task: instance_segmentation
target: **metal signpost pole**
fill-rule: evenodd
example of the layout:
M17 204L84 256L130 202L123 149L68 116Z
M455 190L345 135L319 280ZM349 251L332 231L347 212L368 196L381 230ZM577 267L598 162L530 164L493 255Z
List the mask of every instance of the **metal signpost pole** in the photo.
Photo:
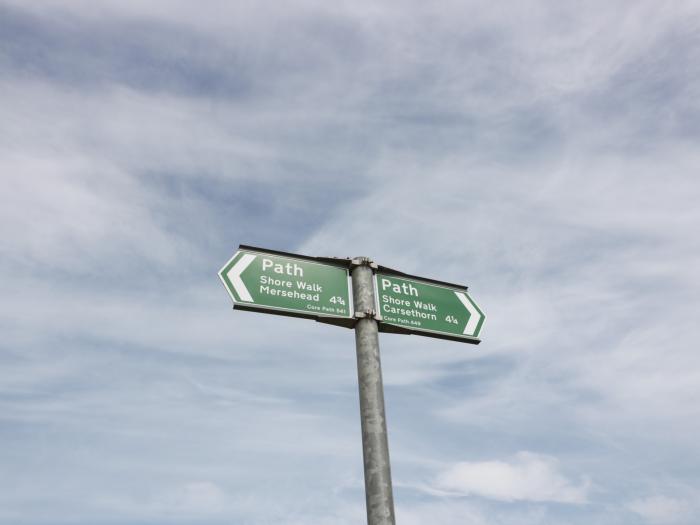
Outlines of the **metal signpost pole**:
M385 413L383 387L378 337L378 326L376 318L373 269L377 266L367 258L358 258L352 260L352 286L356 321L355 332L360 405L367 515L369 525L395 525L395 520Z
M378 335L379 331L420 335L477 344L486 316L467 292L467 287L411 275L375 264L366 257L347 259L306 256L242 245L218 273L233 301L235 309L305 318L355 329L366 501L368 525L395 525L395 521ZM349 270L351 279L354 309L350 307Z

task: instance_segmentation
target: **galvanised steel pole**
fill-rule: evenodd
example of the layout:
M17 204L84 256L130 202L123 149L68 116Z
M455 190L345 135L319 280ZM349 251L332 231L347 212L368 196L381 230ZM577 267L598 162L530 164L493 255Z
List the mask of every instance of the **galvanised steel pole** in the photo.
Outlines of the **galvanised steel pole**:
M389 457L382 377L375 307L373 269L377 267L367 258L357 258L353 260L352 285L356 318L355 332L362 434L367 517L369 525L395 525L395 518Z

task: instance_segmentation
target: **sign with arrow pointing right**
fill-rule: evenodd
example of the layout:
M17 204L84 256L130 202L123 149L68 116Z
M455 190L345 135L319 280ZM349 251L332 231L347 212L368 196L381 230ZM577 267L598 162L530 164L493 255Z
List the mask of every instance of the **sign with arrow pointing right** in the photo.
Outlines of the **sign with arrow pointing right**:
M380 315L380 330L408 333L415 333L423 335L462 341L476 344L480 343L479 336L486 316L469 296L466 288L407 276L390 273L384 273L380 270L376 276L378 311Z

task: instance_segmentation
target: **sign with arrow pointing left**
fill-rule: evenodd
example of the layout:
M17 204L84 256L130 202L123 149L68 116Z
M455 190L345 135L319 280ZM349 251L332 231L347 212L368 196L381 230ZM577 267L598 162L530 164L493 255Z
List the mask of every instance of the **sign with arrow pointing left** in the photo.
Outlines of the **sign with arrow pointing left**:
M309 257L291 255L241 247L218 273L233 301L235 308L311 318L322 317L350 318L352 314L349 274L347 267L319 261Z
M463 341L478 344L480 332L486 316L467 293L466 288L438 282L397 275L393 273L383 273L379 271L376 276L378 311L381 316L380 330L409 333Z

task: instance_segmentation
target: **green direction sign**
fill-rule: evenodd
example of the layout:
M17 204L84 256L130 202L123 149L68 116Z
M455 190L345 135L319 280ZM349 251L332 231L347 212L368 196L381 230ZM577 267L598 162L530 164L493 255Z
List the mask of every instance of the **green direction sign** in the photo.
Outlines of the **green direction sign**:
M463 339L467 342L478 342L479 335L485 319L485 315L469 296L464 288L456 287L424 281L418 279L401 277L391 274L384 274L379 271L376 276L378 310L381 316L381 323L401 328L405 331L455 339Z
M321 316L350 318L352 313L349 278L348 270L341 266L316 261L312 258L267 252L262 250L242 248L233 256L219 272L220 277L232 298L236 308L255 310L269 310L273 313L311 317Z

